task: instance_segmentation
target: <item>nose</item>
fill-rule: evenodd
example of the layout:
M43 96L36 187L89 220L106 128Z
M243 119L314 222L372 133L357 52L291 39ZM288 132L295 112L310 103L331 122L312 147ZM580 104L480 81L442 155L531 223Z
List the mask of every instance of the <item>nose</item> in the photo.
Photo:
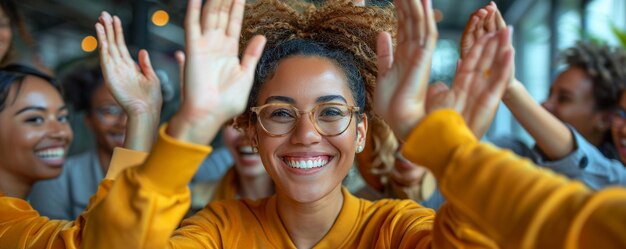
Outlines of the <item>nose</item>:
M62 122L55 119L56 120L52 120L49 124L49 131L50 137L58 139L66 140L69 139L72 135L72 131L69 125L70 124L66 122Z
M547 100L542 103L542 106L547 110L552 113L554 112L554 105L552 100L550 99L552 98L548 98Z
M123 114L122 112L118 118L117 119L117 123L116 121L115 125L121 128L125 128L128 120L128 116L124 111Z
M310 114L305 114L296 122L294 130L291 136L291 143L296 144L309 145L317 143L321 141L322 135L316 130L313 122L310 117L305 116Z

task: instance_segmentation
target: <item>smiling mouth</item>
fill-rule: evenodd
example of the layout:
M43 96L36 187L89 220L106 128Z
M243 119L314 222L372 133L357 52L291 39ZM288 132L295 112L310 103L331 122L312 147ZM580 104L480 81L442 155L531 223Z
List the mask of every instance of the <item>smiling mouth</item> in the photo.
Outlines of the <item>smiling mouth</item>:
M331 158L328 156L315 156L317 157L302 158L284 157L282 158L286 165L290 167L290 168L301 169L309 169L320 168L324 166L329 162Z
M63 148L53 148L49 149L42 150L35 152L36 156L43 161L48 162L55 164L60 161L64 160L66 150Z
M123 133L109 133L109 135L112 139L113 141L119 145L123 145L124 143L125 138L125 134Z

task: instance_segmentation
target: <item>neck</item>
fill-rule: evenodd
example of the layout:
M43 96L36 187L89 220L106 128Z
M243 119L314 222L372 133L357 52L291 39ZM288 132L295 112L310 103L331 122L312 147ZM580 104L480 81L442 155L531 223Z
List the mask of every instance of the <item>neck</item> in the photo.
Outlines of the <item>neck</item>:
M239 195L241 199L246 198L254 200L261 199L269 196L274 193L274 187L273 182L268 174L263 174L259 176L247 177L237 174L237 179Z
M17 198L26 199L29 194L31 189L34 182L22 177L14 175L6 171L0 167L0 192L2 192L8 196Z
M330 193L319 200L309 203L300 203L280 193L277 194L277 201L278 213L289 234L292 241L297 248L311 248L315 245L328 233L338 216L343 205L343 196L340 184L335 188Z
M104 175L107 173L112 156L112 151L99 147L98 146L97 153L98 159Z

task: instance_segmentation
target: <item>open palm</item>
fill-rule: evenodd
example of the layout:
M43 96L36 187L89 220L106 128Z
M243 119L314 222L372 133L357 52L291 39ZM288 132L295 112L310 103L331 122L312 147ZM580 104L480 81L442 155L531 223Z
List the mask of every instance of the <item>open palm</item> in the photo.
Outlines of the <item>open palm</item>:
M429 77L431 60L438 35L435 23L430 0L421 0L420 4L412 0L395 0L398 17L398 44L395 53L392 48L390 35L386 33L380 34L377 41L378 71L377 84L374 103L376 112L384 118L399 139L404 139L409 132L424 115L424 100Z
M189 4L185 21L186 35L186 54L184 99L182 109L187 110L193 110L195 114L207 117L220 122L228 120L244 111L252 84L255 67L264 45L264 38L260 36L251 41L240 62L238 55L239 38L243 14L244 0L209 1L202 9L202 16L200 13L201 5L199 0L192 0Z
M120 105L131 115L135 114L149 112L159 114L162 103L162 97L160 87L160 82L153 69L147 51L143 50L139 51L139 65L137 65L131 57L125 44L121 20L117 17L112 17L108 12L103 12L100 17L99 21L96 25L97 34L100 45L100 54L101 64L106 85Z

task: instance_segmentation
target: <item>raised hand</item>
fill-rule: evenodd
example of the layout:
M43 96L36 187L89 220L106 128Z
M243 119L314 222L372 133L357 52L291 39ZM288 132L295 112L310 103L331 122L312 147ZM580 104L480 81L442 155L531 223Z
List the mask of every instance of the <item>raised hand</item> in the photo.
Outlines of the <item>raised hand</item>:
M205 144L211 141L223 123L244 111L252 84L255 69L265 43L265 38L261 36L254 37L247 46L240 62L238 55L238 50L245 0L216 0L208 1L202 8L200 0L189 0L185 22L186 60L184 78L184 97L179 110L173 118L168 129L168 133L175 138L195 143Z
M500 30L506 28L506 24L502 16L495 3L492 1L486 6L475 11L471 16L466 25L461 38L461 42L460 46L461 50L461 59L465 58L474 44L482 37L487 34L495 32Z
M398 138L403 140L424 115L424 102L430 71L430 66L438 35L433 13L431 0L396 0L395 3L398 16L398 30L396 51L392 50L391 36L387 33L381 33L377 40L378 73L374 104L375 110L390 126Z
M106 86L118 102L130 116L148 113L158 116L162 105L162 97L160 87L160 82L153 69L150 60L148 52L141 49L138 56L139 62L138 66L131 57L125 43L121 21L117 16L112 17L108 12L102 12L98 22L95 26L97 31L97 35L100 46L100 61Z
M478 138L482 137L491 123L500 100L511 76L513 64L513 51L510 46L509 28L505 28L496 33L491 33L482 37L474 44L461 64L454 79L451 90L440 89L430 96L428 112L443 108L452 108L461 114L469 127Z
M117 16L112 17L109 13L103 12L99 18L99 22L95 25L100 46L100 63L102 68L105 84L118 103L123 107L129 117L126 129L125 148L141 151L149 151L153 143L159 123L162 100L160 82L151 65L148 52L144 50L139 51L139 66L134 62L129 53L125 43L121 21Z

